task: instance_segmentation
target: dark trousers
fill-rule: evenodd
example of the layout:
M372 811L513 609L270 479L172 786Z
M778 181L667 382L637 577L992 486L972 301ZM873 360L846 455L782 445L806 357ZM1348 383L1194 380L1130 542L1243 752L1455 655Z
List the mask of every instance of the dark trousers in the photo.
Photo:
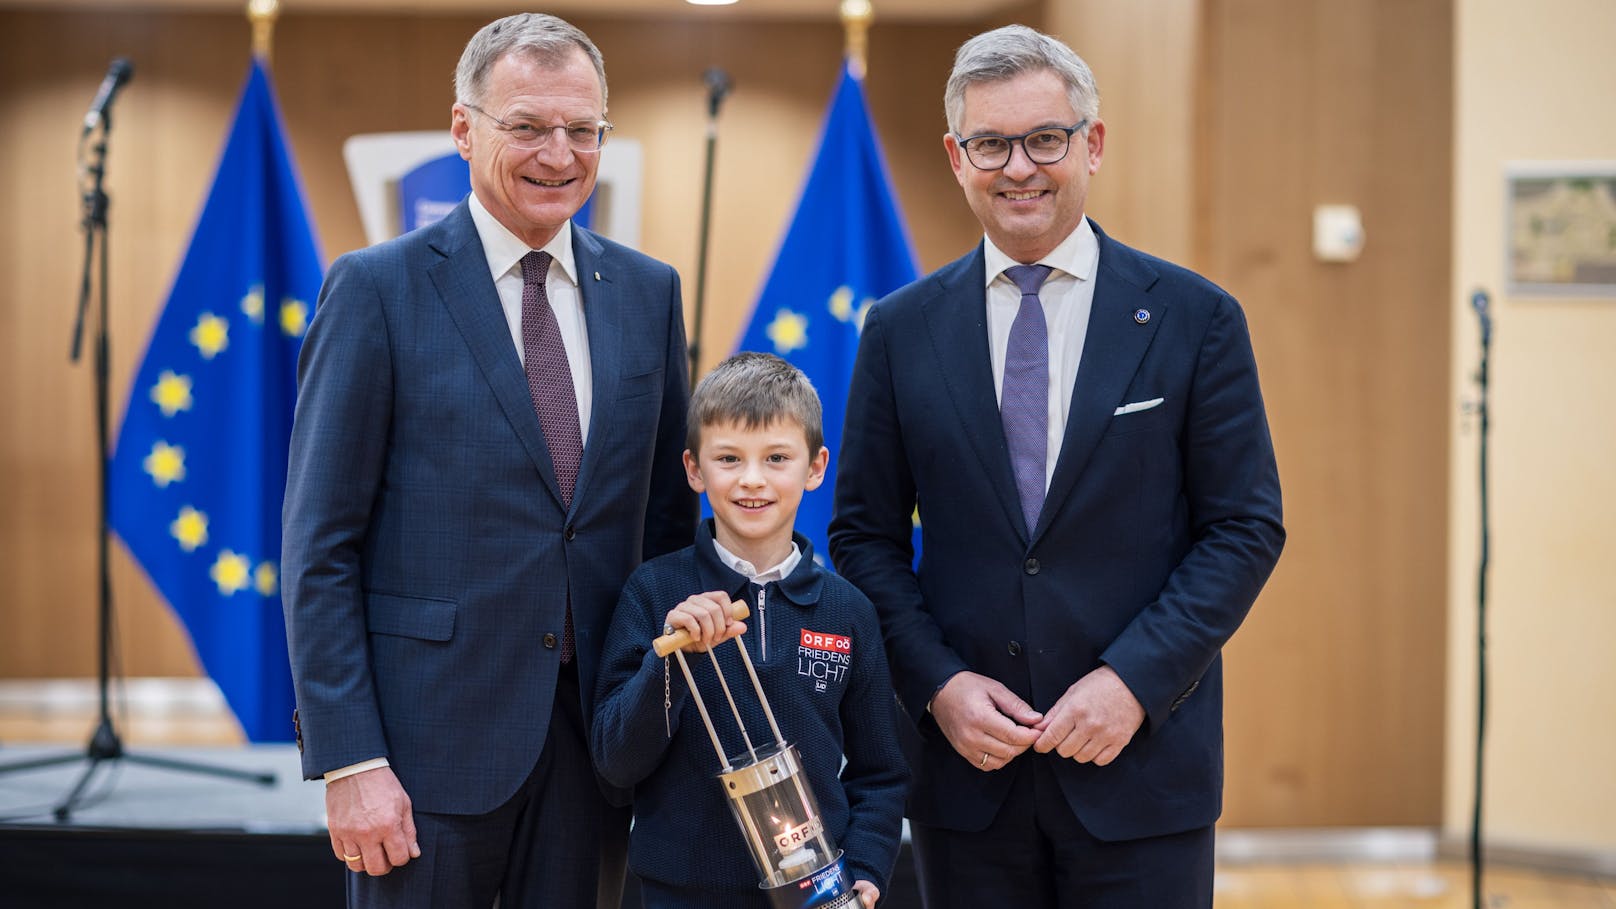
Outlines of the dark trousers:
M1210 909L1212 902L1214 828L1208 827L1166 836L1119 842L1101 841L1088 832L1074 815L1051 770L1050 757L1028 751L1000 772L1015 774L1010 793L993 822L983 831L961 832L910 822L911 837L923 905L928 909L981 909L985 907L1016 907L1020 909Z
M414 813L422 856L380 878L352 872L348 876L348 906L360 909L404 907L486 909L498 903L500 909L620 909L626 861L630 809L611 807L600 793L586 744L576 667L562 666L546 745L529 777L506 804L483 816Z
M642 878L640 882L643 909L769 909L771 903L765 892L755 887L747 890L729 891L703 890L699 888L680 887Z

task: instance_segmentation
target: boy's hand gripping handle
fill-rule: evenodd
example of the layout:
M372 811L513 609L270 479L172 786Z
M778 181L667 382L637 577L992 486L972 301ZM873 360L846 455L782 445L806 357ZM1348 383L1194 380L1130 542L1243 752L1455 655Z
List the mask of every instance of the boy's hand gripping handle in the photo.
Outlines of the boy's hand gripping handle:
M666 658L675 651L682 649L693 641L688 631L681 629L671 634L664 635L656 638L652 642L654 651L658 657ZM730 612L731 619L743 620L749 617L750 611L746 603L741 601L731 603Z

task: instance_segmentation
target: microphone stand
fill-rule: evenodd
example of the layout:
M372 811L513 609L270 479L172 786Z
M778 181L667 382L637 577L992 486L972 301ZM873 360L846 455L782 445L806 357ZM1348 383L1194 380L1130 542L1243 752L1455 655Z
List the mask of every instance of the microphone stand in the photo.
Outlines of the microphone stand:
M113 620L109 560L109 375L107 197L103 187L106 152L111 125L109 110L99 116L100 131L91 143L92 128L81 133L79 153L82 175L90 179L82 193L85 252L70 360L76 364L80 357L86 316L92 294L92 283L96 283L99 304L94 341L94 371L98 458L98 671L99 721L84 751L0 765L0 774L58 766L86 759L89 763L71 790L51 810L57 822L65 822L80 807L92 778L105 762L123 760L157 768L210 775L271 786L277 781L273 773L254 772L126 752L110 714L109 686ZM91 282L97 270L100 282Z
M1484 862L1482 828L1485 735L1487 715L1487 663L1486 659L1487 617L1487 587L1490 531L1488 473L1489 421L1488 395L1489 385L1488 365L1491 340L1491 323L1488 294L1479 289L1472 295L1472 306L1479 317L1481 361L1475 377L1480 390L1476 410L1479 415L1479 505L1480 545L1478 570L1477 669L1477 717L1472 821L1470 843L1472 866L1472 909L1485 909L1482 882Z
M698 241L698 255L692 338L689 345L690 371L689 377L692 388L696 385L700 357L708 261L708 254L718 117L722 102L733 86L727 74L715 67L707 70L704 76L708 89L708 114L706 136L703 194Z

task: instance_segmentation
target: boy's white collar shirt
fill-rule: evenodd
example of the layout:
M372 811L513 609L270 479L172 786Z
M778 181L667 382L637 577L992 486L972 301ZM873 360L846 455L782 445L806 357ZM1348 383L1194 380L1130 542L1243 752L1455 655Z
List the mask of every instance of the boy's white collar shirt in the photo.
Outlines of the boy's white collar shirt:
M802 552L793 540L791 551L781 562L767 571L759 572L753 564L729 551L714 539L713 543L716 553L725 565L738 573L749 578L751 582L760 586L770 582L778 582L789 576L802 559Z

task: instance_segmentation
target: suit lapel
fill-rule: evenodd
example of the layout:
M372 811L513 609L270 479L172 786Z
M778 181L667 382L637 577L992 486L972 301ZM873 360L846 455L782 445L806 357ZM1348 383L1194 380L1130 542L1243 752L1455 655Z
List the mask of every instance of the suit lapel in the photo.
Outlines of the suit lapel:
M573 225L573 251L579 289L583 305L591 359L592 394L590 426L573 500L577 503L603 461L609 448L609 432L613 422L622 370L622 341L627 327L623 322L623 307L620 296L622 290L614 281L604 247L595 235Z
M1028 533L1021 511L996 396L990 360L985 301L985 263L981 244L974 252L939 271L935 279L940 285L922 307L938 362L937 375L941 376L960 418L960 424L1010 522L1026 537Z
M440 298L463 337L474 360L490 386L499 405L524 446L542 480L559 505L562 501L554 470L522 368L466 200L434 228L435 234L428 242L445 257L427 270Z
M1110 239L1094 224L1094 230L1101 249L1091 312L1062 444L1033 542L1042 534L1071 491L1098 442L1114 418L1114 412L1127 389L1168 308L1169 301L1147 295L1157 276L1147 262L1132 250ZM1142 325L1134 316L1142 308L1151 314Z

